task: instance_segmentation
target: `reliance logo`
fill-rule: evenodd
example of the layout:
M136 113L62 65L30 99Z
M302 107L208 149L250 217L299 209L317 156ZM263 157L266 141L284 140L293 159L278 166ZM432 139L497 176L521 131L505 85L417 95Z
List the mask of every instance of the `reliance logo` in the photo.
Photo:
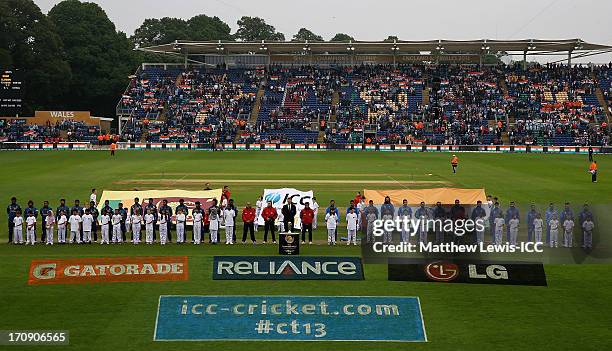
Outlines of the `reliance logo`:
M277 279L281 280L286 279L300 279L363 280L363 271L360 258L354 257L296 257L286 258L273 256L269 257L260 257L256 256L246 257L228 257L216 256L214 259L214 266L213 279L233 279L237 280L244 279Z

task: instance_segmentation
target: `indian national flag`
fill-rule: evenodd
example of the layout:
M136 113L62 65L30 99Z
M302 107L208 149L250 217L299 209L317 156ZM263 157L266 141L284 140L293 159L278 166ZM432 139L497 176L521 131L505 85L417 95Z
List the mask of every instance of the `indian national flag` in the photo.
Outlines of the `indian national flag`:
M31 143L30 145L29 143L29 148L32 149L37 149L39 148L39 144L37 143Z
M241 150L246 150L246 144L236 144L236 149Z
M531 152L543 152L543 148L539 146L535 146L531 147Z
M395 145L395 150L399 150L404 151L408 148L407 147L406 145Z
M67 145L69 144L61 143L57 145L57 149L68 149L69 146Z
M509 152L510 150L510 146L500 146L499 149L500 151L505 152Z
M162 148L162 144L160 143L152 143L151 146L151 148L156 149L160 149Z
M560 148L558 147L554 147L550 146L549 148L548 146L548 152L558 152L556 153L560 152Z
M137 149L142 149L146 148L146 144L142 143L137 143L133 146Z
M291 149L291 144L280 144L280 149Z
M265 144L265 149L276 149L276 144Z
M437 146L432 146L428 145L426 148L427 151L437 151Z
M305 144L295 144L295 149L305 149Z
M441 146L440 147L440 151L450 151L451 149L451 147L443 145Z
M189 144L183 143L182 142L179 146L180 149L189 149Z
M53 149L53 144L46 143L44 144L43 145L43 149L47 150L52 149Z
M365 149L368 150L375 150L375 145L365 145Z
M515 146L514 149L515 152L524 152L526 151L526 147L524 146Z
M385 151L389 151L391 150L391 146L390 145L382 144L384 145L380 145L379 148L381 150Z
M72 148L74 149L81 150L85 150L87 148L87 144L85 143L74 143L76 144L71 144L73 145Z

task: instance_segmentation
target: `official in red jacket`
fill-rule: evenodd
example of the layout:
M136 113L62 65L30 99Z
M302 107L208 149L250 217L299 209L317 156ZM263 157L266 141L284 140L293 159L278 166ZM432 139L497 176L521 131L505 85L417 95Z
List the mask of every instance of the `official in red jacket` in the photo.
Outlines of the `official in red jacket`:
M256 219L255 212L255 208L251 207L250 201L248 202L242 213L242 219L244 224L243 228L243 232L242 243L245 244L247 236L247 231L251 231L250 232L251 241L256 245L256 240L254 234L254 222Z
M264 238L263 240L265 244L267 241L268 231L272 232L271 233L273 243L276 243L275 236L275 221L278 216L276 209L272 206L272 202L268 200L267 205L268 206L263 209L261 214L264 220Z
M315 215L313 209L311 209L307 201L304 208L300 211L300 215L302 230L301 229L302 235L302 243L305 243L305 236L307 230L309 234L309 244L312 244L312 225Z

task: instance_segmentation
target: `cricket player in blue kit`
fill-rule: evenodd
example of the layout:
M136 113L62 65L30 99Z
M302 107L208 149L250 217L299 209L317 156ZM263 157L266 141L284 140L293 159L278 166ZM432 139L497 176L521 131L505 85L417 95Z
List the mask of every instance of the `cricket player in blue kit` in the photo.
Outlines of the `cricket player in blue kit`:
M534 235L535 230L534 221L537 217L538 213L536 209L535 204L532 204L530 210L527 214L528 237L528 242L532 242Z
M14 225L14 218L16 217L17 211L21 211L21 207L17 204L17 200L16 197L12 197L11 202L7 207L8 225L9 232L8 237L8 243L12 243L13 239Z
M398 216L402 221L405 219L411 220L412 216L412 210L408 205L407 199L403 199L402 204L402 206L398 208ZM409 242L410 238L409 233L407 229L403 227L401 233L401 238L402 242Z
M384 220L393 220L395 216L395 209L391 201L389 196L386 196L383 204L381 207L381 218ZM384 230L383 238L383 242L386 243L391 243L392 241L392 236L393 232L391 231Z
M40 210L41 220L41 229L42 227L41 234L41 242L46 242L46 236L47 232L46 223L46 219L50 211L52 211L52 210L49 206L49 202L44 200L43 204L43 208L42 206Z
M492 240L492 242L496 242L496 237L495 239L496 233L496 228L495 220L501 215L502 211L502 210L499 205L499 202L495 201L494 205L490 212L489 216L490 228Z

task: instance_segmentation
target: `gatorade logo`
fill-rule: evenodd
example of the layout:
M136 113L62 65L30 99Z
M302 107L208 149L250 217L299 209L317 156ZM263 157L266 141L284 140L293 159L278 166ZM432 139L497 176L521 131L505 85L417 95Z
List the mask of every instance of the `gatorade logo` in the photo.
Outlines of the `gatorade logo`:
M130 282L175 281L188 279L188 260L186 256L175 257L165 256L163 257L134 257L112 258L92 258L35 260L31 262L28 280L28 285L51 284L74 284L112 282Z
M54 263L51 263L47 264L40 264L35 266L32 271L32 275L37 279L44 280L52 279L55 278L56 274L56 264Z
M459 269L457 265L452 263L444 262L438 261L440 262L434 262L425 266L425 272L428 278L437 281L452 281L457 277L459 273Z

